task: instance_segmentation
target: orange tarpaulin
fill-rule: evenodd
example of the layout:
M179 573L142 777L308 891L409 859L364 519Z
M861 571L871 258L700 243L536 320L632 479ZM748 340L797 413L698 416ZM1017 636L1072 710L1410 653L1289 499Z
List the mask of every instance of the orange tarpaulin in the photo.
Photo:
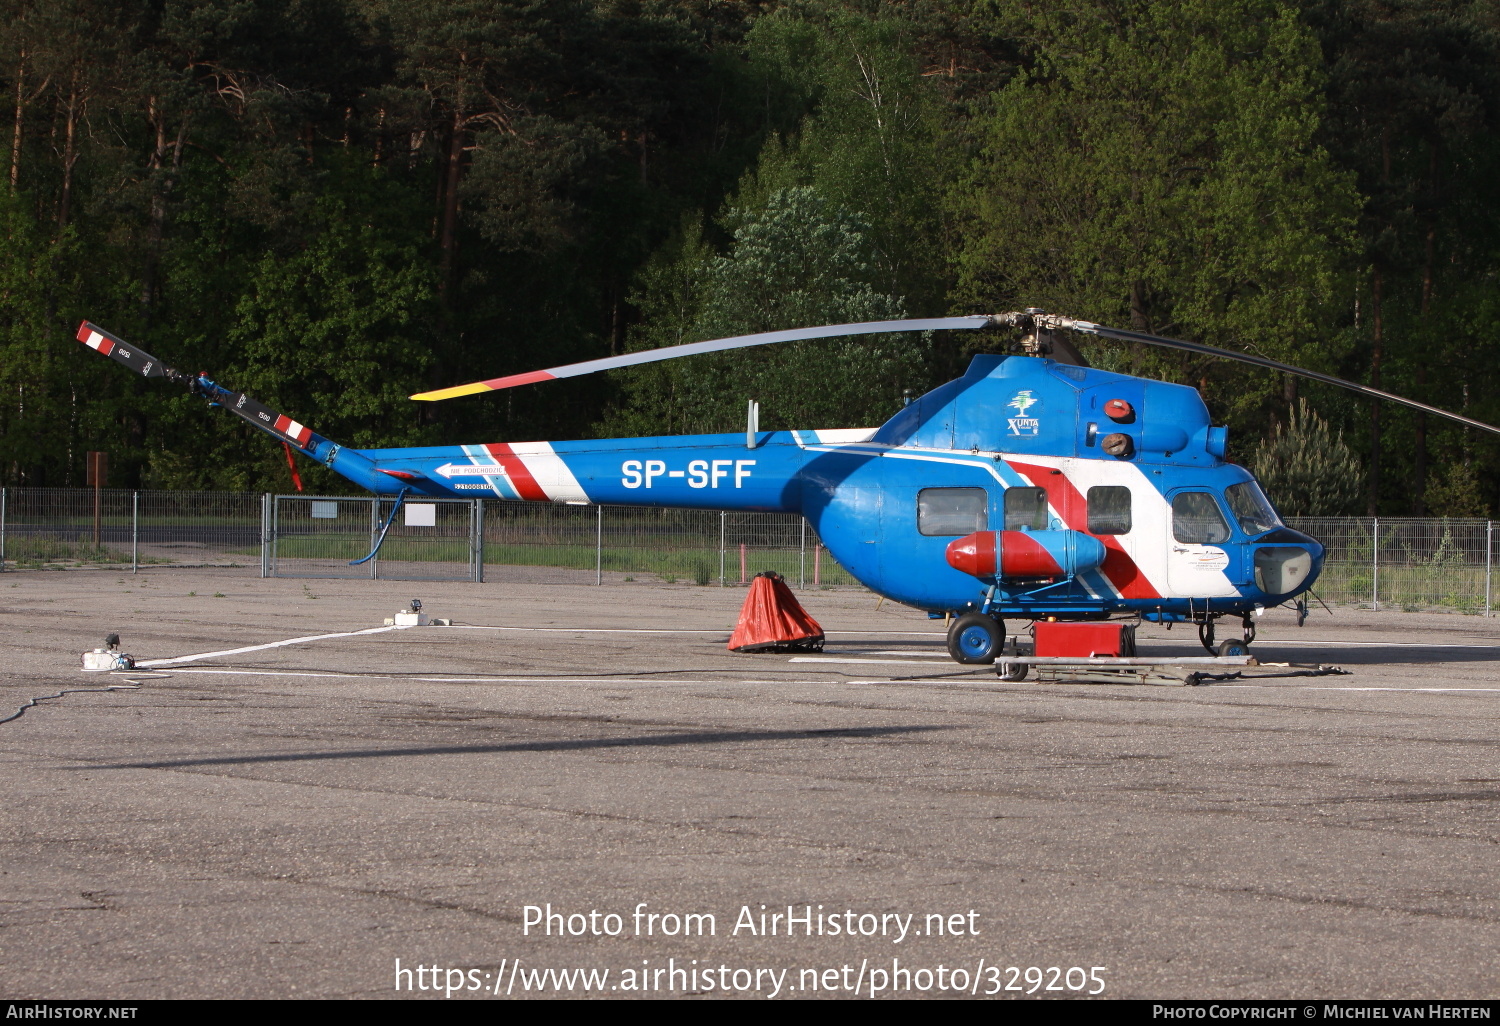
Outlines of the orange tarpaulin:
M756 576L752 581L736 627L727 645L730 650L740 652L789 651L821 651L824 640L822 627L804 611L780 575L771 570Z

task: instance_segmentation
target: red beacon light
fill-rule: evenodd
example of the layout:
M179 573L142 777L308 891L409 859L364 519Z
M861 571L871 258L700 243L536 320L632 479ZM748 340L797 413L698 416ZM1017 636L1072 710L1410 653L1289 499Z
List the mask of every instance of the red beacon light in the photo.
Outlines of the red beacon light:
M1134 415L1134 408L1128 401L1121 399L1111 399L1104 404L1104 412L1110 419L1121 422L1131 419Z

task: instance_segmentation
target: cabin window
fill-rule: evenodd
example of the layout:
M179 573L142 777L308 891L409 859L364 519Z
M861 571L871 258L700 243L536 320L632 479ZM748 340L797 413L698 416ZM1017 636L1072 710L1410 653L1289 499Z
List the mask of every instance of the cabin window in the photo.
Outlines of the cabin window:
M1232 514L1236 517L1243 532L1247 535L1253 536L1283 525L1281 520L1258 485L1252 480L1228 487L1225 492Z
M928 488L918 492L918 525L920 534L928 536L963 536L987 529L987 491L982 488Z
M1039 487L1011 487L1004 492L1004 517L1006 530L1045 530L1048 526L1047 497L1045 490Z
M1088 532L1095 535L1121 535L1129 533L1132 527L1131 490L1126 486L1095 486L1087 491L1087 510Z
M1179 542L1198 544L1220 544L1230 539L1230 529L1214 497L1206 492L1184 492L1175 496L1172 501L1173 523L1173 537Z

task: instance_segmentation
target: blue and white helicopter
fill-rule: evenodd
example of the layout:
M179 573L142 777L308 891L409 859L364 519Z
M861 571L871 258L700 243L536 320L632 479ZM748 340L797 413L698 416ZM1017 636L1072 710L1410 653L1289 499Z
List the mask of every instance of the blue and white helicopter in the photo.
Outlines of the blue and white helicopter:
M349 449L203 375L186 375L86 321L77 339L140 374L178 382L371 492L406 497L493 497L534 501L799 513L808 519L833 557L860 582L881 595L950 620L948 651L959 663L992 663L1006 642L1005 621L1139 619L1160 623L1194 623L1210 653L1246 655L1257 611L1292 601L1305 614L1305 594L1320 573L1325 550L1315 539L1286 527L1250 473L1225 459L1227 429L1211 425L1207 408L1194 388L1090 368L1059 332L1070 331L1211 355L1310 378L1500 434L1493 426L1375 389L1253 355L1028 310L1019 313L848 324L755 334L627 354L422 393L412 399L437 400L693 355L789 341L906 331L1011 328L1024 332L1017 355L977 355L964 375L912 401L879 428L761 432L752 402L746 433L554 442L520 442L389 449ZM1214 645L1214 624L1225 616L1240 618L1244 638Z

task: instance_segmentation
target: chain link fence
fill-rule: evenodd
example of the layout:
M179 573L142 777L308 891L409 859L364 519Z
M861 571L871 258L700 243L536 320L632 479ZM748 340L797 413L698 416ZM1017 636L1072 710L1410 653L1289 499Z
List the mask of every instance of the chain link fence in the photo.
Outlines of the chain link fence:
M566 581L630 578L723 585L741 584L763 570L775 570L800 587L847 586L858 583L831 559L804 518L788 514L548 504L495 500L413 500L394 511L395 500L386 498L104 489L0 488L0 571L97 568L212 567L271 577L483 581L487 567L528 567ZM1495 522L1489 520L1392 518L1291 518L1289 525L1320 540L1327 549L1324 570L1313 592L1326 602L1408 610L1445 609L1492 615ZM384 529L386 538L375 556L369 557Z
M140 491L51 488L0 488L0 568L7 570L48 569L88 566L140 568L159 565L204 566L259 571L263 516L261 495L245 493Z
M1495 521L1476 519L1392 518L1289 518L1288 525L1319 540L1326 547L1325 566L1312 592L1327 602L1410 611L1437 608L1492 615Z
M360 578L399 580L478 580L475 531L476 501L423 499L398 505L393 498L289 495L265 496L263 577Z
M93 568L212 567L242 570L265 577L483 581L486 567L528 567L561 580L579 581L581 572L602 585L605 576L725 585L744 583L763 570L775 570L800 587L850 586L858 583L829 556L814 532L799 515L532 503L500 500L418 499L396 506L392 498L234 493L0 488L0 570Z

